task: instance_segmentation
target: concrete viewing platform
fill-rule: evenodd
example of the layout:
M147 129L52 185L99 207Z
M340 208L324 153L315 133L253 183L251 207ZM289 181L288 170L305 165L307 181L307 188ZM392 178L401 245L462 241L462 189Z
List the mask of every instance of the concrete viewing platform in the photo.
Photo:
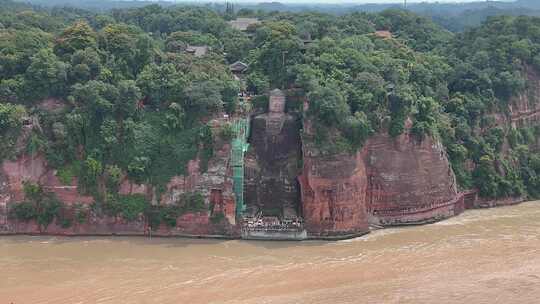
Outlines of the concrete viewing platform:
M241 234L241 239L256 240L305 240L308 238L307 231L304 229L303 222L300 218L280 219L276 217L269 217L259 216L257 217L245 217L242 223Z

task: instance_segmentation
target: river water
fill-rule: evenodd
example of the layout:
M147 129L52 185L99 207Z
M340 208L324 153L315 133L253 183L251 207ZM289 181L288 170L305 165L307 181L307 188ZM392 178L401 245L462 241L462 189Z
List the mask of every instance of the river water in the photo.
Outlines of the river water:
M484 210L469 211L460 216L432 225L380 230L358 239L335 242L259 242L175 239L30 237L24 236L0 237L0 304L69 303L258 303L477 303L540 303L540 202L531 202L516 206Z

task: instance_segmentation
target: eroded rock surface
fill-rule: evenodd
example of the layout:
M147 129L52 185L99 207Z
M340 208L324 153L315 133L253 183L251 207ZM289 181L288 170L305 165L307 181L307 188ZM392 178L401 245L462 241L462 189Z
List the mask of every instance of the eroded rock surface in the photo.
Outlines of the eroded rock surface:
M463 201L457 190L456 180L442 145L428 136L420 142L411 133L407 132L393 139L386 133L379 133L369 139L364 148L365 152L364 160L367 171L368 186L367 193L367 210L372 223L382 225L411 224L430 222L453 216L463 211Z
M527 80L527 87L523 92L512 98L509 104L509 110L512 124L516 127L527 126L535 126L540 124L540 76L534 68L526 66L523 72Z
M300 178L303 213L306 229L311 236L329 236L362 234L369 231L368 220L366 212L366 191L367 187L366 170L360 153L352 156L348 155L326 156L317 155L317 152L305 147L303 172Z
M28 182L41 185L45 191L55 193L58 199L69 205L77 203L84 203L88 204L93 202L93 198L89 196L84 196L79 193L76 180L73 180L71 184L67 185L62 184L56 175L56 171L48 168L45 158L40 154L33 156L23 155L15 160L8 160L3 162L1 169L3 175L7 186L1 195L9 196L9 201L22 201L24 198L23 183Z
M441 144L429 137L420 142L408 132L396 138L392 138L385 132L381 132L368 139L361 151L354 155L345 154L333 156L324 156L309 141L304 141L304 168L301 180L303 213L309 234L319 236L356 234L368 231L368 224L387 226L392 225L417 224L431 222L458 214L464 210L463 196L458 193L454 174ZM305 127L307 132L311 132L308 123Z

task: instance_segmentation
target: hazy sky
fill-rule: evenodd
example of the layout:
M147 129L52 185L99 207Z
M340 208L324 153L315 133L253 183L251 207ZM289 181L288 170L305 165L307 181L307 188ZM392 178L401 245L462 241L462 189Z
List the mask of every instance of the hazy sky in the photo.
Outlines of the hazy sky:
M229 0L230 2L237 3L248 2L252 3L257 2L269 2L292 3L354 3L375 3L379 4L384 3L403 3L403 0ZM467 2L483 2L486 0L407 0L408 3L419 2L437 2L444 3ZM191 2L220 2L215 0L176 0L178 2L188 1ZM501 0L507 2L511 2L514 0ZM175 0L168 0L171 1L175 1Z

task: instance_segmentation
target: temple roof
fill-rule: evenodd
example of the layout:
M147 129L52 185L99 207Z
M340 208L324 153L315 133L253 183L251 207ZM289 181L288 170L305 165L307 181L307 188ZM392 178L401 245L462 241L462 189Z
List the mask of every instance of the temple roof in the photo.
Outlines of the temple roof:
M256 18L238 18L235 20L229 21L229 24L235 29L242 31L246 31L249 26L251 25L260 23L260 21Z
M243 72L247 70L249 66L247 64L240 61L237 61L229 66L230 70L233 72Z

